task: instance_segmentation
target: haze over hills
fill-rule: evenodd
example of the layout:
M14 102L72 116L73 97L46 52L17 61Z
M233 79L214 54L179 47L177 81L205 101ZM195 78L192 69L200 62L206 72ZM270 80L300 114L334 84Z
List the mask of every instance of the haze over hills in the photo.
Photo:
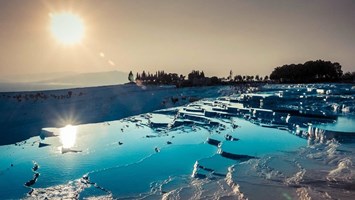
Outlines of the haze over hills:
M14 75L8 76L0 80L0 92L21 91L47 90L56 89L63 89L77 87L85 87L96 86L111 85L122 84L128 82L127 77L129 73L117 71L107 71L105 72L81 73L70 72L50 73L36 74L18 75Z

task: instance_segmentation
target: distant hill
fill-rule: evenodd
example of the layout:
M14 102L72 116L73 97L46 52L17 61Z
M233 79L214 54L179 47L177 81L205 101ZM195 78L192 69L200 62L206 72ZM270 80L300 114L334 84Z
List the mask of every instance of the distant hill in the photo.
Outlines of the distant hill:
M77 73L68 71L67 72L63 72L43 73L36 73L24 74L4 75L0 77L0 82L5 83L22 83L37 82L45 80L54 79L69 76L75 74L79 74Z
M109 71L107 72L85 73L84 73L69 75L63 77L45 80L37 83L40 83L55 85L66 85L89 86L111 85L120 84L122 84L128 82L128 73L116 71Z
M67 72L65 73L43 74L22 75L7 77L0 81L0 92L17 91L25 91L44 90L63 89L81 87L99 86L108 85L113 85L122 84L128 82L128 73L117 71L109 71L105 72L83 73L71 73Z

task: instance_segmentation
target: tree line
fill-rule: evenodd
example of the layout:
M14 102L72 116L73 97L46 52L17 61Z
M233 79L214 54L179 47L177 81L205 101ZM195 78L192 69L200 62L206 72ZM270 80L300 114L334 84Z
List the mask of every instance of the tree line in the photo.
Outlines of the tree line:
M262 77L258 75L252 76L247 75L241 76L243 75L237 75L233 76L233 72L231 70L229 76L225 77L219 77L215 76L209 77L205 76L204 71L192 70L187 76L187 77L181 74L173 73L167 73L164 71L157 71L153 73L143 71L142 73L136 73L135 77L131 70L128 76L128 80L133 83L136 82L149 85L163 85L161 84L170 85L175 85L178 87L205 86L222 85L226 85L240 83L260 82L264 82L269 80L268 76Z
M137 72L135 76L131 70L128 76L128 80L131 82L138 82L149 85L175 85L178 87L203 86L226 85L244 83L302 83L337 82L355 82L355 72L348 72L343 74L342 67L338 62L334 62L319 60L314 61L308 61L303 64L288 64L281 66L275 68L269 76L249 75L233 75L233 71L231 69L227 77L219 77L215 76L209 77L205 76L204 71L192 70L187 76L187 77L181 74L173 73L167 73L164 71L157 71L154 73L146 72L144 71L140 73Z
M270 79L273 81L283 83L306 83L329 82L354 82L355 72L348 72L343 75L342 66L338 62L334 62L321 60L314 61L308 61L303 64L290 64L276 67L270 75Z

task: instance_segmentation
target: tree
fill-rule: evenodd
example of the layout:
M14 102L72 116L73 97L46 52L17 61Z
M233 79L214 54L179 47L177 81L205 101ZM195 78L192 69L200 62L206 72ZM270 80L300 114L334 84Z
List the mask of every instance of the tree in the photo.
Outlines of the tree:
M256 81L259 81L259 75L256 75L255 78Z
M183 81L185 78L186 77L181 74L179 78L179 81Z
M145 80L147 76L145 71L143 71L141 77L142 80Z
M128 76L128 80L131 82L134 82L134 77L132 72L131 70Z
M269 78L267 75L264 77L264 81L267 81Z
M201 72L197 70L198 71L194 70L188 74L188 80L193 81L191 80L205 78L204 72L202 70Z
M354 84L355 80L355 72L349 73L351 72L346 72L342 77L342 81L349 82L353 82Z
M308 61L303 64L293 64L285 65L278 67L276 67L270 75L270 79L282 82L295 82L299 83L306 82L321 82L336 81L340 79L343 73L341 69L341 65L337 62L333 63L329 61L318 60L314 61Z
M214 76L212 77L211 78L211 84L215 85L216 84L220 83L220 81L218 77Z
M203 71L201 71L200 76L201 78L205 78L205 75Z
M234 81L241 82L243 79L241 75L237 75L234 77Z

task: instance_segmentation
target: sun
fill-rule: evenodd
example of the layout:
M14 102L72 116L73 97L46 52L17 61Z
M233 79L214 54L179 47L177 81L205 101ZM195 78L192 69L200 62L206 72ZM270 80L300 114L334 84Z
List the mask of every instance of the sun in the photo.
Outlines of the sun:
M79 43L81 42L84 36L85 30L85 28L82 19L78 16L74 14L67 12L64 12L60 13L54 13L56 14L50 13L49 15L51 19L51 22L50 29L53 35L60 43L68 45Z
M60 129L60 136L59 136L63 146L62 147L66 149L69 149L75 145L76 139L77 131L76 127L71 125L68 125Z

